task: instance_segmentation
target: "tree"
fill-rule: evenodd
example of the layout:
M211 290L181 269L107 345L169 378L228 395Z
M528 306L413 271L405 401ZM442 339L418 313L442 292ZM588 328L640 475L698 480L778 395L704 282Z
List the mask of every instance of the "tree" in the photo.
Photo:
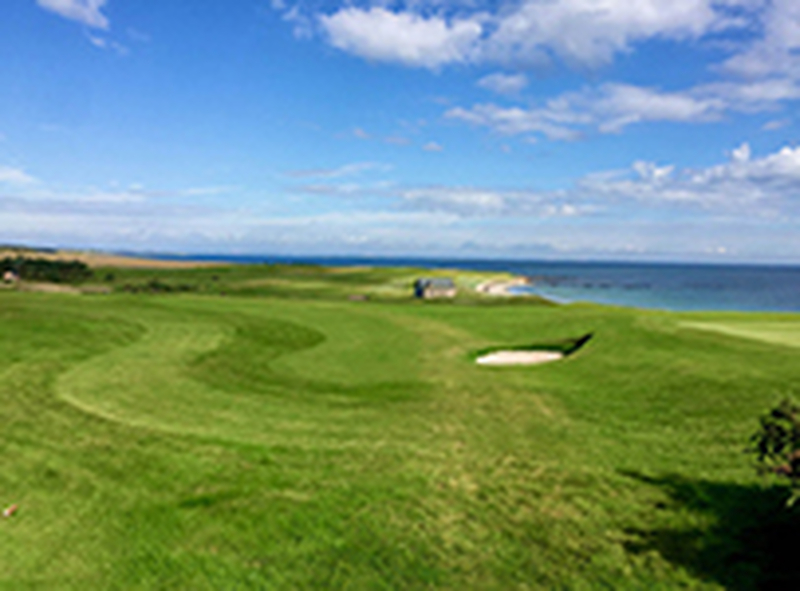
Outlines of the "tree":
M760 419L761 429L752 436L753 452L757 454L762 471L775 474L784 480L788 480L792 492L787 504L791 507L800 497L800 407L790 399L785 399L775 408Z

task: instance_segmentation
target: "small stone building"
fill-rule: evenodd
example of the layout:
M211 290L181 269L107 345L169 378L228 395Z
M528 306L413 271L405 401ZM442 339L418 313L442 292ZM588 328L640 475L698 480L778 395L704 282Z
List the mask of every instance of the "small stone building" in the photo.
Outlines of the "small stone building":
M445 298L454 298L457 293L457 289L452 279L448 278L420 278L414 283L415 296L422 299Z

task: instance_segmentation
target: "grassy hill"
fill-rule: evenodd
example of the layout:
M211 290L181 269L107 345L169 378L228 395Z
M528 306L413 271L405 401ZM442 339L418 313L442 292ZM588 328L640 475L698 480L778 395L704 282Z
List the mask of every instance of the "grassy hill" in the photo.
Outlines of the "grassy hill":
M107 295L0 292L0 506L20 505L15 517L0 520L0 589L407 589L780 588L800 580L791 549L781 538L797 532L798 519L783 510L783 490L757 476L744 449L760 415L782 397L798 393L797 314L672 314L587 305L553 306L531 297L509 300L476 296L470 289L487 274L458 273L461 296L453 302L420 302L410 299L410 285L421 273L412 269L329 269L305 266L222 266L191 269L95 268L91 284L108 286ZM536 367L486 368L473 363L476 350L574 338L591 332L595 338L564 361Z

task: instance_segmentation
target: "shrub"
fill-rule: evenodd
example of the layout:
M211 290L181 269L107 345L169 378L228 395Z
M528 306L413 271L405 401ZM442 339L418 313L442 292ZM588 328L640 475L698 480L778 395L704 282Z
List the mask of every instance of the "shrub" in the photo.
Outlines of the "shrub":
M0 260L0 274L9 271L13 271L23 280L52 282L57 283L79 283L92 277L92 272L86 264L78 260L67 261L38 258L19 257L7 257Z
M753 452L757 454L760 465L762 471L775 474L784 481L788 480L791 490L791 494L787 504L791 507L800 497L800 407L790 399L785 399L775 408L760 419L761 427L759 431L752 436Z

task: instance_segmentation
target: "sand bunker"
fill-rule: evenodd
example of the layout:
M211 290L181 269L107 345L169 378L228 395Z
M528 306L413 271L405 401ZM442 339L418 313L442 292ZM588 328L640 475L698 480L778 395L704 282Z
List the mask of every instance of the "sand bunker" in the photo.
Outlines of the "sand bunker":
M530 365L546 363L562 359L564 356L562 352L548 351L498 351L479 357L475 362L482 365Z

